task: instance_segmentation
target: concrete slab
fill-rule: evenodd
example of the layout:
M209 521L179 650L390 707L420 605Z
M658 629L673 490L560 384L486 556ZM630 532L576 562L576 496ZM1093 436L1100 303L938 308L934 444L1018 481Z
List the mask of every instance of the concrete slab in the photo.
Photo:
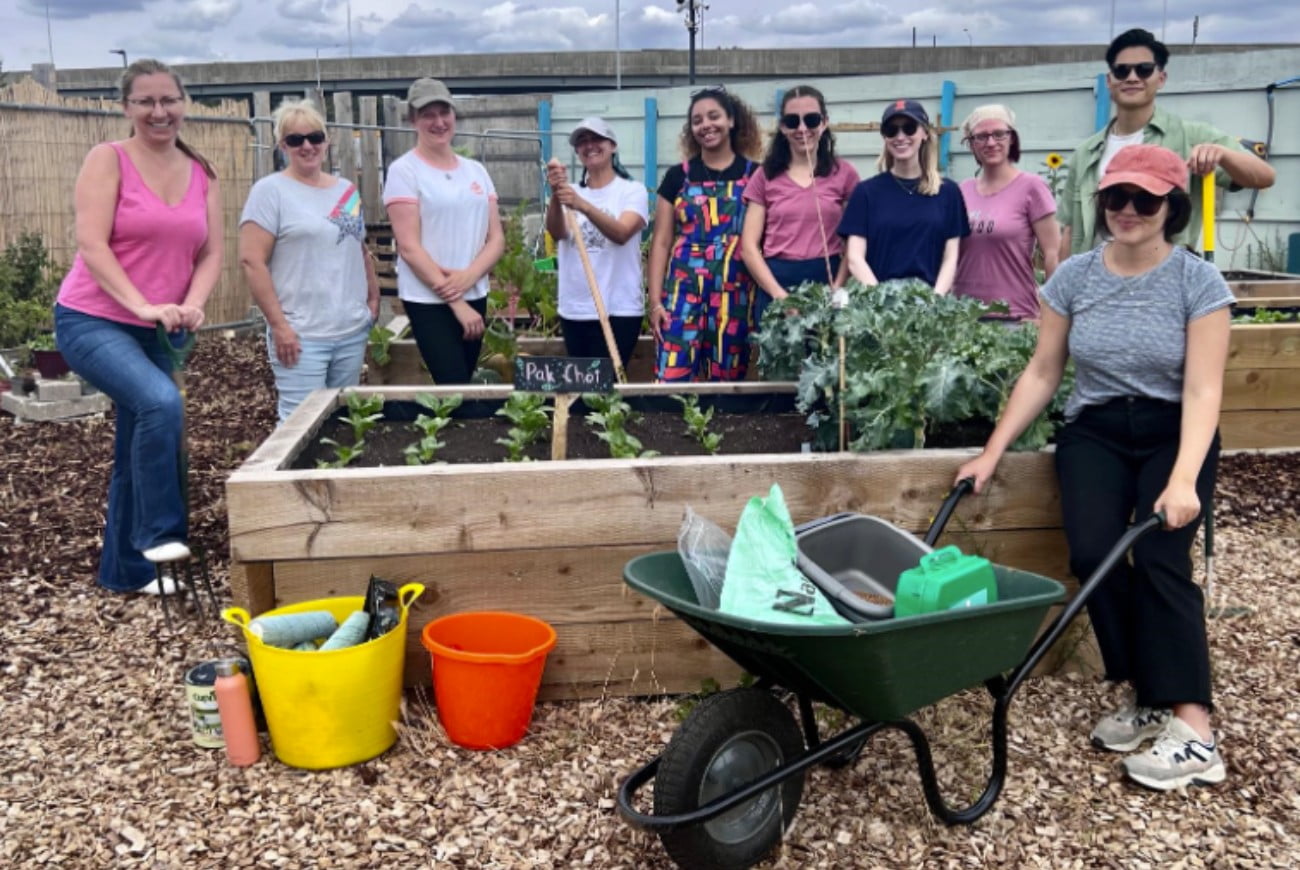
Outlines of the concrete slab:
M16 395L11 391L0 395L0 408L12 414L18 423L39 422L55 422L75 419L94 414L101 414L112 408L112 402L105 394L97 393L43 402L34 396ZM70 382L75 386L80 389L79 382Z
M41 402L47 402L79 398L82 394L82 384L78 380L48 379L37 379L37 390L36 397Z

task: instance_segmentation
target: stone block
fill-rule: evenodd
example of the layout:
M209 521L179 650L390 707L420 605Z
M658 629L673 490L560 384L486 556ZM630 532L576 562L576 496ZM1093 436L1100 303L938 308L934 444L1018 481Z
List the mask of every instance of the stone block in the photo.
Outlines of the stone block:
M12 414L18 423L59 421L68 420L108 411L113 406L111 401L105 394L97 393L50 401L42 401L34 396L23 396L10 392L0 395L0 408ZM80 385L72 381L79 393Z
M46 402L79 398L82 394L82 385L78 380L49 379L37 379L37 399L42 402Z

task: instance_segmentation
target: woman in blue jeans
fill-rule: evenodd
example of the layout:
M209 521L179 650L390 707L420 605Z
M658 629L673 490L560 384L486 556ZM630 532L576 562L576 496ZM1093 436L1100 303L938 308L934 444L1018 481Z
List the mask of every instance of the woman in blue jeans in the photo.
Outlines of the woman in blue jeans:
M1132 688L1127 702L1100 720L1090 735L1093 747L1130 753L1154 738L1154 746L1124 758L1124 773L1137 783L1157 790L1221 782L1227 774L1211 724L1211 674L1201 589L1193 580L1190 550L1206 504L1213 494L1219 444L1217 428L1229 339L1231 294L1217 269L1171 241L1186 227L1191 212L1186 161L1172 151L1156 145L1130 145L1117 152L1098 185L1096 225L1108 228L1112 240L1064 262L1042 289L1042 318L1037 347L983 453L960 468L957 479L973 476L977 493L989 482L1004 451L1047 405L1059 385L1068 357L1076 361L1076 381L1057 442L1056 461L1071 570L1082 581L1094 572L1130 522L1163 511L1166 529L1140 539L1132 549L1132 563L1122 562L1100 583L1087 605L1109 679Z
M75 186L77 256L61 287L54 313L58 346L72 369L111 398L116 405L116 430L99 583L112 591L155 594L170 590L171 579L156 580L155 564L189 558L188 522L180 478L182 399L170 377L171 365L156 332L157 323L173 334L199 329L204 320L203 307L219 276L222 258L220 194L211 165L180 139L186 97L179 78L160 62L145 59L131 64L122 77L122 103L133 132L128 139L94 146L86 158Z

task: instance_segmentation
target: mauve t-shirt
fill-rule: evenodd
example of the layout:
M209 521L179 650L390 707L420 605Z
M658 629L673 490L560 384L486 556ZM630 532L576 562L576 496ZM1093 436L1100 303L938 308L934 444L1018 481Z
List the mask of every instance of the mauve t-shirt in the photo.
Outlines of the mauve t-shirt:
M860 179L856 170L848 161L838 160L831 175L816 178L809 188L802 187L793 181L786 171L769 181L761 168L755 171L743 195L744 201L765 207L765 215L762 251L764 257L797 260L820 258L824 255L823 234L831 256L842 254L843 240L837 230L846 203Z
M977 298L988 302L1005 301L1010 307L1010 317L1017 319L1036 318L1039 312L1037 288L1032 262L1035 239L1032 223L1056 212L1055 202L1044 180L1036 174L1022 172L1005 187L992 195L984 196L978 192L975 179L966 179L960 185L971 229L970 235L962 239L953 291L955 295Z

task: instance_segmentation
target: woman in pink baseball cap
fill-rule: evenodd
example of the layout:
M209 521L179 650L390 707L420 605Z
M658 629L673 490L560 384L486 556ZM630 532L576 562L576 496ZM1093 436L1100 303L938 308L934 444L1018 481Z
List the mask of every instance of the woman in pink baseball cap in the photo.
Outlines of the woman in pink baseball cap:
M1066 260L1042 289L1041 326L1036 350L982 454L959 469L957 479L973 477L979 493L993 475L1002 454L1054 397L1069 358L1075 361L1076 379L1057 438L1056 461L1071 570L1079 579L1090 576L1130 522L1161 512L1165 530L1146 535L1094 591L1087 605L1109 680L1128 685L1127 701L1093 728L1090 743L1101 750L1132 752L1154 738L1153 748L1127 756L1122 766L1132 780L1157 790L1221 782L1227 774L1209 718L1212 711L1210 665L1202 591L1192 578L1191 545L1214 488L1219 446L1217 427L1229 339L1231 294L1215 266L1172 242L1191 216L1186 160L1159 145L1129 145L1118 152L1101 178L1096 196L1098 224L1110 233L1104 244Z

